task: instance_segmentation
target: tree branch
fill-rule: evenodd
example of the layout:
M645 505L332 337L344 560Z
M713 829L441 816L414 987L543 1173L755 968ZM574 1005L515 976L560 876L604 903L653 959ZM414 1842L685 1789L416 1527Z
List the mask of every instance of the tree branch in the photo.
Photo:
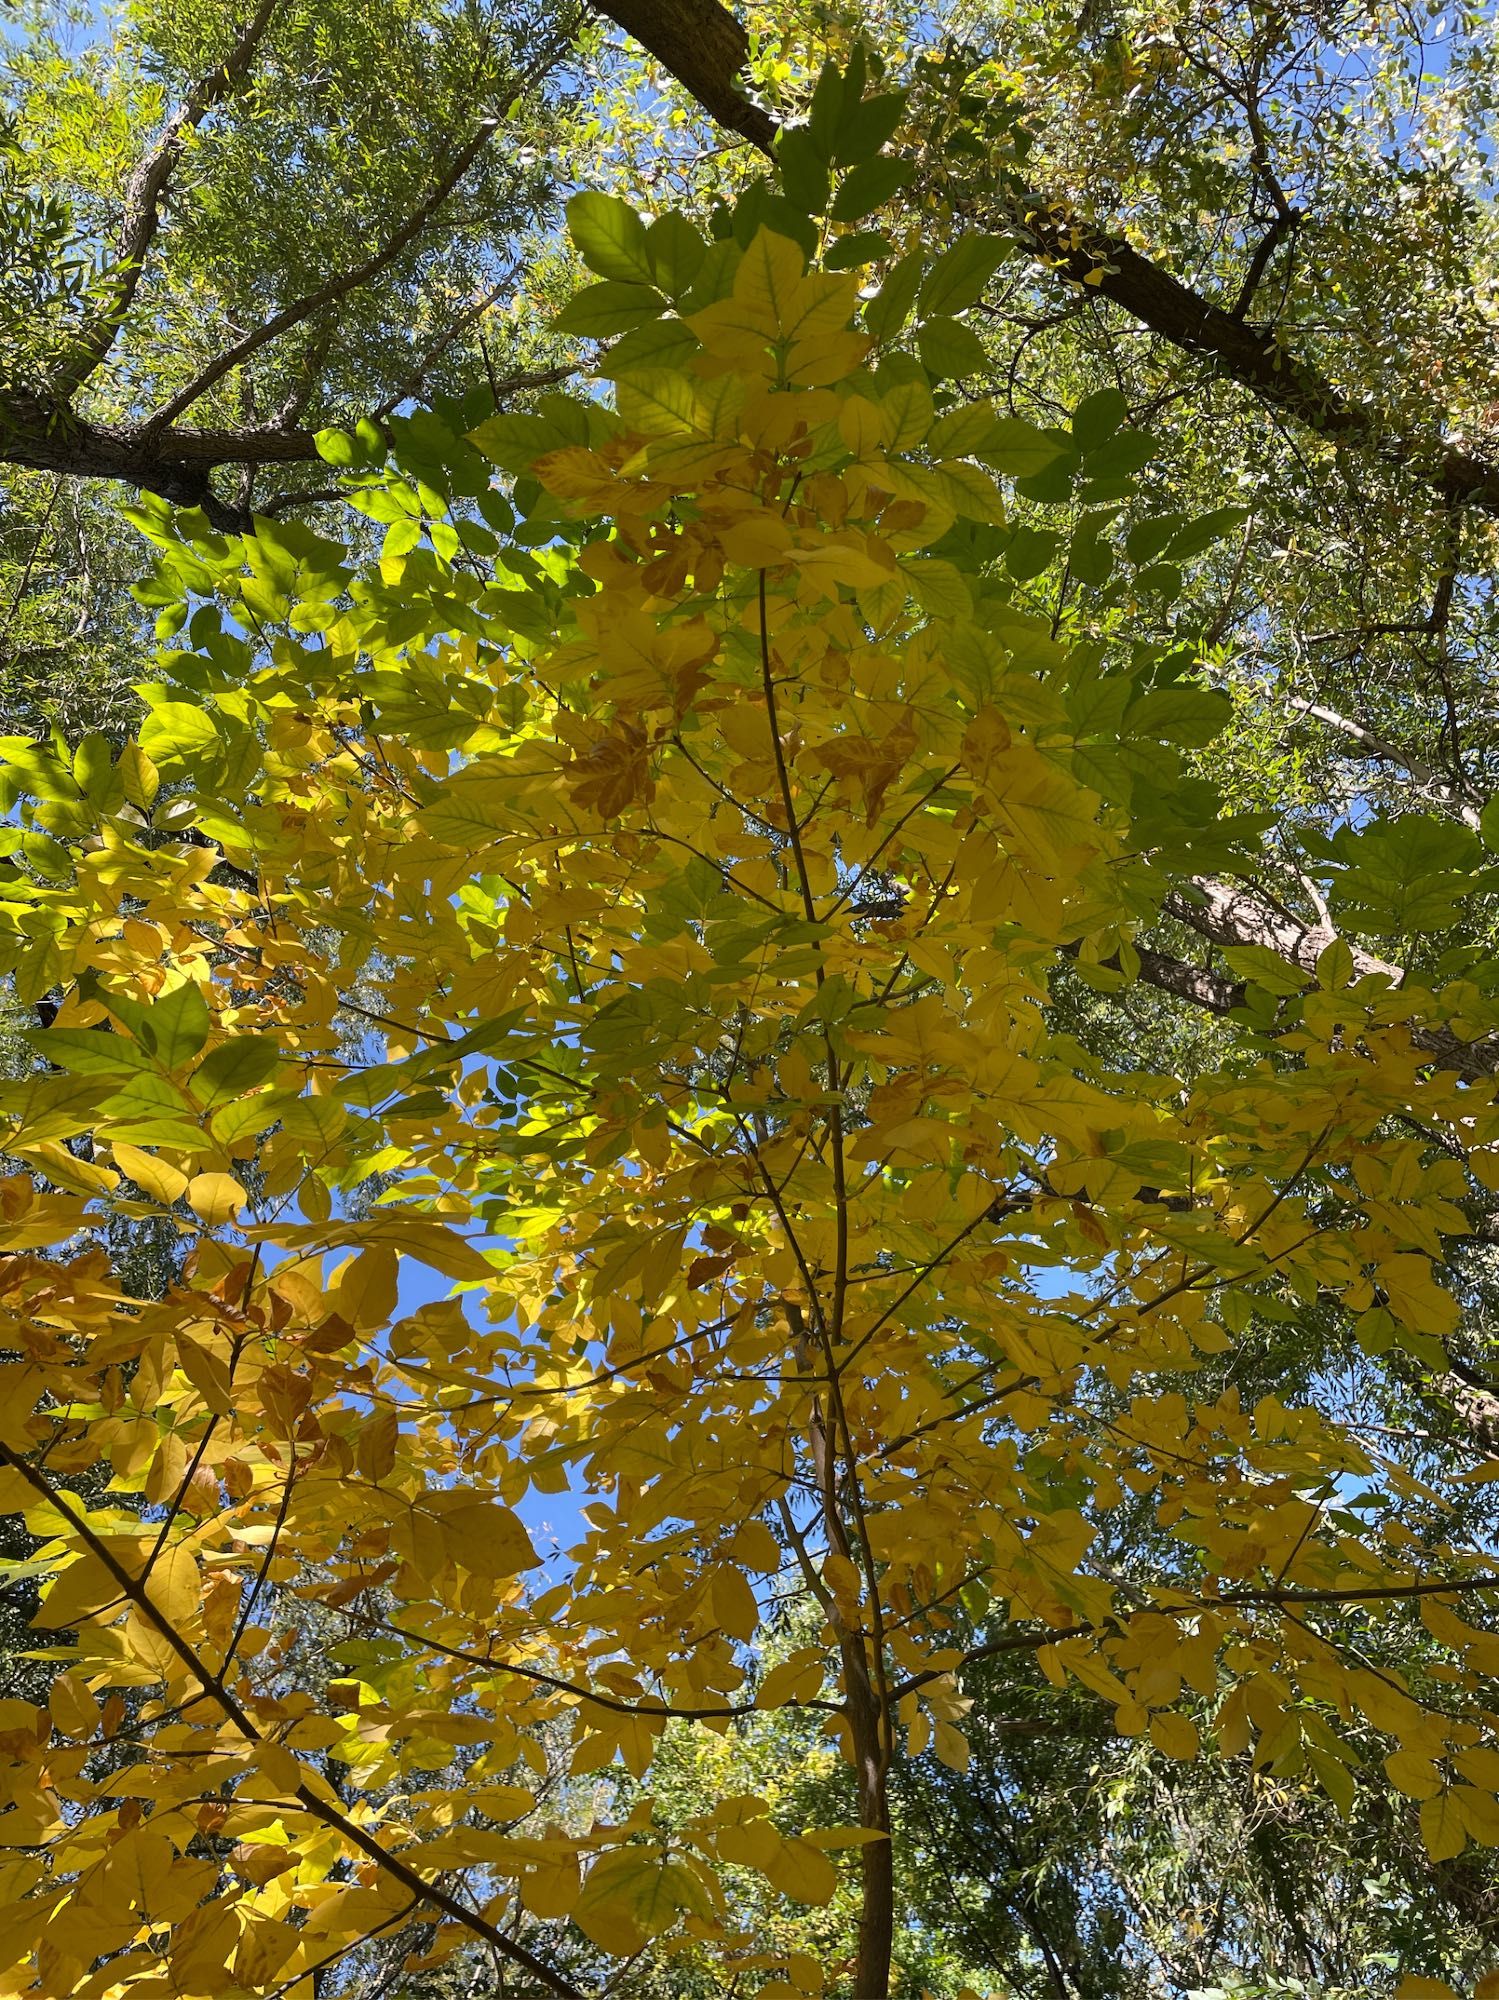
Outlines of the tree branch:
M373 254L291 303L218 354L179 391L147 418L138 435L148 445L222 378L276 338L376 277L412 243L455 189L490 142L501 122L496 116L484 119L468 142L459 151L422 202Z
M250 18L240 30L225 61L200 77L169 121L155 147L137 165L126 187L115 262L113 295L107 308L94 320L47 386L47 394L67 404L109 354L144 273L145 261L160 227L160 202L190 136L210 110L235 92L243 83L280 0L260 0Z
M1003 222L1047 268L1115 304L1181 350L1213 360L1219 371L1329 440L1360 444L1382 461L1422 477L1444 501L1499 515L1499 462L1438 438L1422 439L1394 430L1375 408L1349 402L1314 366L1282 348L1277 328L1250 323L1198 294L1122 239L1092 228L1068 208L1057 211L1039 193L999 195ZM769 156L779 127L747 99L734 81L748 47L742 29L716 0L609 0L600 10L644 44L720 124L747 137Z
M1357 722L1318 702L1277 692L1274 698L1294 710L1321 722L1349 738L1370 758L1397 765L1418 783L1432 789L1451 806L1466 825L1477 831L1480 816L1478 810L1462 797L1452 779L1415 754L1396 745Z
M0 462L60 473L70 477L108 479L160 495L178 507L200 507L217 533L252 533L252 512L217 496L208 477L215 467L309 464L319 462L315 431L298 426L203 429L175 425L149 438L136 428L88 422L70 411L34 400L0 403ZM572 367L518 372L493 384L497 399L533 388L548 386L578 371ZM282 493L265 512L284 514L299 496ZM337 493L320 492L319 498L337 497Z
M1195 878L1196 898L1178 890L1166 898L1165 911L1216 945L1234 947L1258 946L1272 951L1287 964L1312 977L1320 952L1339 937L1328 924L1305 925L1248 891L1211 878ZM1466 1040L1441 1024L1412 1027L1411 1041L1441 1067L1449 1068L1470 1079L1499 1075L1499 1042ZM1405 968L1379 958L1348 941L1356 976L1378 974L1397 986L1404 982ZM1184 987L1175 987L1186 998L1196 997Z
M0 1461L19 1474L46 1504L63 1517L90 1554L110 1576L120 1595L159 1634L191 1676L214 1701L248 1746L269 1741L243 1704L151 1597L144 1578L135 1576L50 1481L18 1453L0 1441ZM303 1778L292 1790L299 1807L340 1835L404 1886L417 1899L434 1907L524 1969L561 2000L584 2000L580 1990L479 1914L467 1908L438 1883L427 1880L400 1853L392 1852Z
M598 11L624 29L663 65L721 126L744 137L766 155L771 155L779 127L769 114L746 97L736 81L749 56L748 36L736 17L715 0L598 0Z

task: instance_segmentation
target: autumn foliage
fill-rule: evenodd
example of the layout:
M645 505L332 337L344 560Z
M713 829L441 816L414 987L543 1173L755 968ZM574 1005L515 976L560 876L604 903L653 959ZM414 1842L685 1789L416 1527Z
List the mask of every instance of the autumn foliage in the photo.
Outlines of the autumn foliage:
M1247 1756L1352 1796L1346 1726L1373 1727L1434 1858L1499 1841L1499 1763L1485 1683L1499 1656L1476 1595L1495 1581L1370 1438L1314 1410L1193 1387L1203 1361L1231 1353L1259 1299L1336 1303L1369 1351L1424 1351L1457 1317L1438 1265L1471 1172L1491 1183L1499 1133L1492 1081L1432 1055L1427 1023L1458 1018L1469 1044L1499 1026L1492 1000L1358 972L1345 944L1263 996L1259 1035L1190 1077L1089 1053L1049 1005L1056 976L1123 984L1172 885L1251 850L1259 823L1226 814L1193 756L1224 720L1178 639L1051 628L986 556L1013 496L1108 514L1149 452L1108 393L1044 430L962 395L972 308L1006 247L980 235L864 272L852 226L888 191L895 104L827 73L798 181L751 190L715 240L595 194L572 203L573 237L597 279L568 309L569 330L605 341L604 393L554 396L456 437L431 418L398 465L365 436L327 440L385 545L369 568L302 526L216 538L199 516L141 511L161 556L162 669L134 744L3 745L18 833L0 924L43 1067L7 1095L0 1500L36 1537L37 1643L61 1663L48 1704L0 1706L6 1991L52 1996L298 1994L369 1935L437 1919L425 1964L479 1937L533 1990L574 1991L516 1908L622 1960L687 1939L743 1961L727 1866L814 1905L856 1870L863 1902L856 1962L759 1964L765 1992L887 1993L895 1907L886 1780L899 1759L964 1764L965 1663L1023 1650L1171 1758ZM732 1795L665 1839L649 1813L565 1831L528 1782L539 1732L563 1739L574 1776L620 1761L642 1779L670 1717L716 1732L788 1704L816 1712L853 1774L850 1825L806 1828ZM301 1603L383 1668L334 1677L325 1703L287 1686L270 1606ZM102 1213L163 1223L187 1253L164 1297L139 1299L79 1233ZM1420 1691L1364 1655L1355 1620L1412 1600L1446 1664ZM590 1497L574 1561L543 1581L517 1505L571 1487ZM1102 1552L1111 1509L1146 1498L1157 1556L1121 1575ZM761 1641L787 1592L805 1594L813 1639L768 1663ZM451 1298L402 1311L402 1275L424 1264Z

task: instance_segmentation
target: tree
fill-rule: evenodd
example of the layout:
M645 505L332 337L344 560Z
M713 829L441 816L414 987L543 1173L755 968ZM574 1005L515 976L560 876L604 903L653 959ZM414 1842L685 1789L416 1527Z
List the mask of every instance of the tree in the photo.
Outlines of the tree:
M374 562L284 519L244 536L146 505L166 649L137 741L3 746L15 800L7 957L46 1065L11 1091L3 1500L40 1539L43 1629L79 1633L47 1706L6 1715L19 1866L6 1880L18 1977L54 1992L166 1976L176 1990L276 1991L418 1922L426 1966L476 1938L500 1970L568 1996L576 1948L662 1962L678 1935L743 1952L723 1868L815 1906L850 1877L860 1908L854 1962L825 1969L862 2000L887 1993L896 1910L891 1777L929 1758L963 1769L966 1671L1019 1656L1169 1761L1217 1754L1320 1784L1345 1811L1374 1744L1436 1861L1499 1842L1487 1548L1315 1379L1245 1405L1232 1365L1262 1319L1326 1312L1363 1351L1437 1366L1461 1312L1444 1259L1493 1179L1492 996L1465 968L1391 976L1355 938L1241 952L1222 1049L1175 1076L1142 1047L1089 1048L1051 992L1128 998L1136 980L1197 1007L1218 979L1147 942L1189 884L1252 869L1262 828L1188 764L1230 709L1191 677L1199 639L1137 576L1232 529L1234 518L1161 522L1136 490L1151 449L1115 390L1042 427L967 394L978 313L1007 245L979 231L894 258L861 227L907 171L882 149L906 111L855 59L821 74L802 141L702 234L595 192L570 204L574 242L596 278L564 312L563 331L606 339L613 386L450 431L434 416L382 447L351 436L351 498L386 534ZM856 1825L789 1827L742 1794L664 1830L644 1807L578 1832L533 1823L510 1773L530 1729L565 1737L575 1779L621 1760L643 1777L663 1729L792 1708L817 1721L847 1764ZM259 1611L276 1588L397 1651L358 1660L325 1709L287 1689ZM127 1299L99 1254L59 1255L98 1206L179 1226L191 1246L180 1284L155 1304ZM535 1553L514 1506L572 1471L597 1493L572 1573L528 1592ZM1001 564L1031 506L1062 526L1051 572L1106 547L1051 619ZM1378 822L1333 846L1348 910L1382 908L1399 859ZM761 1674L755 1642L781 1573L815 1606L813 1636ZM142 1689L129 1796L94 1785L90 1744L119 1734L126 1688ZM423 1259L472 1298L400 1313L399 1272ZM484 1746L446 1784L399 1789L458 1743ZM105 1460L119 1504L88 1505L67 1483ZM1386 1640L1406 1614L1431 1636L1413 1667ZM824 1969L790 1954L771 1986L811 1989ZM372 1061L342 1031L352 1017L382 1036ZM346 1203L371 1176L395 1174L375 1207Z
M332 491L316 437L329 424L378 424L413 402L489 382L501 400L548 376L513 309L517 265L536 261L551 209L548 151L564 143L570 112L556 73L571 49L572 20L532 6L303 6L272 0L233 18L221 8L144 6L78 23L71 8L37 1L7 31L0 184L11 228L0 286L0 504L0 702L7 727L124 725L150 648L127 593L139 573L138 545L114 510L118 481L205 508L221 528L316 505Z
M256 469L318 464L315 429L339 415L376 416L422 389L445 386L454 350L468 360L476 322L506 289L495 240L538 221L550 190L534 150L549 129L533 98L566 49L568 26L532 9L403 5L380 12L263 0L231 29L215 10L149 9L80 54L64 48L65 12L42 5L11 63L10 116L36 176L15 267L29 274L8 302L9 377L3 386L6 461L72 475L119 479L206 509L221 525L244 525L252 496L275 513L275 497L253 489ZM240 492L221 495L208 477L217 465L240 468Z

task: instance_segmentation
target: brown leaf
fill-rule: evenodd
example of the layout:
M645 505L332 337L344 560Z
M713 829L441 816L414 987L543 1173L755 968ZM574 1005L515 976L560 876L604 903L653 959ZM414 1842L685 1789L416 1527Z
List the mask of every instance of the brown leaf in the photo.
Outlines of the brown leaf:
M586 754L576 756L569 768L572 775L570 795L575 806L595 809L603 819L618 817L629 805L649 802L655 790L649 769L648 742L644 732L628 722L616 722L611 733Z

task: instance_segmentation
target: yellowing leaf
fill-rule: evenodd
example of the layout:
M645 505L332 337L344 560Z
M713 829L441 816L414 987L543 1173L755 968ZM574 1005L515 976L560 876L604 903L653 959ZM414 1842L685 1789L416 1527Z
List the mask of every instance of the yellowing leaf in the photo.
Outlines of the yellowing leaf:
M450 1559L477 1576L502 1580L537 1565L540 1560L522 1523L512 1510L496 1502L473 1500L446 1507L436 1516L444 1550Z
M188 1190L188 1177L159 1157L122 1140L112 1140L111 1154L118 1169L154 1199L168 1206L177 1202Z
M736 1640L747 1640L752 1637L759 1624L760 1612L752 1589L743 1573L731 1565L720 1565L712 1572L711 1599L714 1617L723 1630Z
M211 1171L195 1175L186 1185L186 1195L189 1205L202 1221L212 1226L230 1222L244 1206L246 1199L244 1188L233 1176L223 1172Z
M1178 1760L1190 1760L1196 1757L1200 1749L1200 1738L1197 1730L1190 1718L1177 1712L1166 1712L1152 1715L1149 1725L1150 1740L1164 1753Z
M1468 1834L1457 1802L1452 1792L1446 1792L1426 1800L1420 1807L1420 1827L1422 1839L1430 1858L1435 1861L1450 1859L1461 1853L1467 1844Z

